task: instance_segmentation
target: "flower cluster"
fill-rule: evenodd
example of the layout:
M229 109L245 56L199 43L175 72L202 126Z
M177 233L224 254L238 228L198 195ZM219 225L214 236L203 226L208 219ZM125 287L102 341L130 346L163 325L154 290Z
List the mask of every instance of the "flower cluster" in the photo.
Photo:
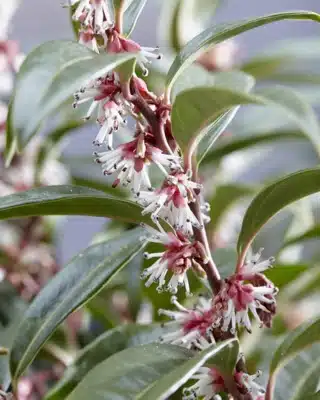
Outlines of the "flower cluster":
M261 325L269 326L276 309L275 298L278 290L262 273L272 265L274 259L260 261L261 250L224 281L217 276L219 291L212 297L199 297L192 309L185 308L177 299L180 286L184 287L186 294L190 295L190 270L203 275L214 266L205 232L205 224L210 220L207 214L210 209L203 199L202 190L195 168L184 164L171 128L171 107L166 96L158 96L150 91L144 81L134 75L127 81L122 81L120 73L114 71L85 84L74 96L74 107L89 102L89 108L84 118L88 119L94 116L100 127L93 144L104 148L98 152L94 152L95 161L100 164L104 175L114 175L113 187L120 185L130 188L134 199L142 206L142 215L150 215L157 229L145 226L146 235L142 239L148 244L160 249L143 253L146 260L156 259L142 271L142 278L146 280L146 287L157 281L157 292L166 290L173 294L172 301L175 311L160 309L159 313L172 319L169 323L171 330L162 336L161 341L186 347L195 350L201 350L237 333L237 329L243 327L250 333L252 328L251 317ZM73 7L73 19L80 24L79 41L96 52L119 53L127 52L136 54L137 63L143 74L147 75L150 61L161 57L158 47L144 48L123 34L118 14L115 22L106 0L72 0L67 3ZM184 391L184 400L200 397L207 399L216 399L220 392L228 391L224 379L216 368L210 365L201 368L193 377L198 382ZM255 381L258 374L251 376L241 370L236 369L233 378L238 391L243 394L250 393L250 400L260 400L264 398L264 391ZM135 122L134 134L125 142L121 142L121 130L130 118ZM161 172L156 179L154 174L157 169Z
M192 377L196 382L191 386L184 389L183 394L183 400L193 400L199 398L203 398L206 400L220 400L223 398L218 394L227 391L225 380L216 367L212 366L207 366L205 367L200 367L199 369ZM235 371L233 375L233 379L239 393L243 395L249 395L250 400L264 400L265 396L264 397L265 392L264 388L259 385L255 380L262 374L260 370L256 374L252 375L239 371Z

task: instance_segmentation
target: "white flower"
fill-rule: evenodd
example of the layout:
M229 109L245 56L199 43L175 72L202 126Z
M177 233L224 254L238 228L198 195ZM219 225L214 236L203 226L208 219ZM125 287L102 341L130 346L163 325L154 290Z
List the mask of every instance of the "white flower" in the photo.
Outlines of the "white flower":
M221 400L221 396L218 395L218 393L224 391L225 387L223 378L217 369L213 367L212 368L206 367L200 367L198 371L189 379L195 380L197 381L193 385L183 390L183 400L194 400L199 398L203 398L205 400Z
M187 348L195 347L199 349L203 349L215 343L215 340L212 333L212 327L213 319L211 298L210 300L200 296L196 305L193 309L187 309L180 304L174 295L171 299L172 304L174 304L178 311L159 309L159 314L169 316L173 321L165 323L165 326L170 325L174 325L177 329L164 335L160 338L162 342L183 346Z
M69 0L62 5L66 7L69 6L73 6L79 3L73 15L73 19L80 22L85 25L93 27L96 32L98 32L102 29L105 29L113 25L113 22L111 18L111 14L106 1L104 0Z
M189 203L195 201L194 193L194 189L200 190L201 185L191 181L184 173L177 171L167 176L165 181L161 188L151 193L149 192L139 192L138 201L145 208L142 212L143 215L150 213L155 221L158 217L162 218L172 225L175 229L181 231L186 234L191 236L193 233L193 226L200 229L201 225L193 213L190 208Z
M119 184L126 186L131 186L134 193L138 193L142 187L152 191L152 188L148 172L149 164L154 163L162 169L166 166L169 167L178 161L178 157L164 154L161 150L148 143L145 137L145 133L141 132L133 141L121 145L115 150L98 153L94 153L97 162L102 164L102 167L105 175L110 175L116 172L119 173L118 178L114 182L113 187L117 186Z
M91 104L85 117L85 119L89 119L97 109L97 121L101 127L99 132L93 144L100 145L106 141L108 143L109 149L112 149L113 139L113 131L118 130L121 125L125 125L126 123L125 115L131 111L132 105L123 98L118 77L114 72L105 76L90 82L84 87L74 94L75 101L73 105L75 108L81 104L91 101Z
M275 258L274 257L270 257L269 259L263 261L259 261L261 257L262 253L264 249L260 248L258 252L251 257L241 268L241 273L246 274L253 274L260 273L272 267L274 262L275 262Z
M0 40L3 40L7 38L8 33L11 20L19 4L19 0L12 0L8 1L1 1L0 4Z
M165 246L165 251L158 253L144 253L145 259L158 258L158 260L151 266L145 269L140 277L145 278L147 277L146 286L150 286L154 282L158 281L158 285L157 289L160 293L163 290L166 283L165 279L168 272L172 274L171 278L166 286L167 290L174 294L177 293L179 286L184 286L188 296L190 293L190 288L187 274L188 270L192 267L194 258L200 258L201 256L198 251L195 242L192 242L180 232L173 233L171 232L167 233L162 230L161 232L149 227L145 227L150 235L144 239L151 242L160 243Z

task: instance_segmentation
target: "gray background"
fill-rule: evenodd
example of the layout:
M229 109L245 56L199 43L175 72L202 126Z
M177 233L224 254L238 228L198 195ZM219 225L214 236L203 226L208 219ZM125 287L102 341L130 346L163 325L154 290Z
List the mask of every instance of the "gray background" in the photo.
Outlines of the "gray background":
M11 37L20 41L22 51L27 52L42 42L54 39L69 39L73 37L68 17L68 11L60 7L60 0L22 0L22 4L15 18ZM288 10L311 10L320 13L320 0L227 0L226 5L219 10L216 16L218 22L230 21L276 12ZM277 39L298 37L302 35L320 35L320 25L309 22L288 21L270 25L237 37L241 47L241 54L245 57L254 54ZM63 228L58 236L59 248L63 263L86 246L87 246L94 233L98 231L104 221L99 218L77 217L68 217L65 222ZM156 30L159 11L160 0L149 0L144 10L133 36L137 40L143 45L156 45ZM91 141L87 134L74 139L70 144L72 152L91 153Z

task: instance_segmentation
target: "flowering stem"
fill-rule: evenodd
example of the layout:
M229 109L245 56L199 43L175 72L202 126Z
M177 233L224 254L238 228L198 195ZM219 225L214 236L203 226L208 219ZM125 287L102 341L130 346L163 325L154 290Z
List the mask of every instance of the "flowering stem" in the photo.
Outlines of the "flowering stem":
M118 9L116 10L115 21L115 29L119 32L117 33L122 34L123 28L123 17L125 5L125 0L121 0Z
M250 240L240 254L238 258L237 264L236 267L236 273L239 273L244 264L246 255L250 246L251 242Z
M269 377L269 379L266 390L265 399L266 400L273 400L273 395L275 382L275 378L274 374L271 374Z
M171 154L173 153L169 145L165 135L164 129L164 125L162 119L156 115L148 104L140 94L133 80L131 80L131 85L128 81L122 85L122 90L123 94L128 101L130 101L135 105L151 126L159 148L166 153ZM133 90L134 94L131 93Z

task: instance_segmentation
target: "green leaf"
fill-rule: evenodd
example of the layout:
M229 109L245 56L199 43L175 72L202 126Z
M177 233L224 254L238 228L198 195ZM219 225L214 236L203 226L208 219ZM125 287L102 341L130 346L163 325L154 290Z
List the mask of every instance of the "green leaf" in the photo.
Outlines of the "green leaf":
M11 284L6 281L0 282L0 347L10 349L12 345L13 339L16 332L22 316L27 307ZM11 379L9 364L9 356L1 353L0 360L0 384L2 388L6 388L10 385Z
M205 128L231 108L240 104L263 104L262 100L251 96L247 93L234 91L228 88L214 87L201 87L181 92L176 98L172 110L172 125L173 133L182 150L186 149L191 142L195 149L209 130Z
M0 219L15 218L43 215L84 215L114 218L133 223L145 222L150 223L150 219L141 215L141 208L133 202L91 189L79 186L66 185L37 188L2 197L0 200Z
M77 90L85 83L100 76L130 60L134 62L135 58L133 54L97 54L77 43L69 41L53 41L42 44L29 54L23 64L18 74L12 102L9 111L9 119L7 133L11 138L17 138L19 149L23 148L37 131L42 121L51 114Z
M34 300L23 317L15 338L10 357L11 372L15 381L20 377L28 366L33 360L43 345L61 322L76 309L80 307L102 289L114 275L130 261L144 246L140 241L141 229L139 228L123 235L119 238L95 245L88 248L82 253L73 258L70 263L53 278Z
M298 353L307 347L316 342L320 341L320 319L318 318L302 324L297 328L293 331L288 334L285 339L277 349L275 353L271 362L270 369L270 374L273 375L292 358Z
M246 250L251 243L257 233L267 221L283 208L291 203L304 197L320 191L320 168L313 168L300 171L289 175L277 181L263 189L254 199L251 203L245 214L238 240L237 247L239 254L245 255Z
M200 52L202 52L215 45L249 30L274 22L284 20L312 20L320 23L320 17L318 13L303 11L276 13L257 18L230 24L226 24L219 26L210 27L198 35L193 39L179 52L170 68L167 77L167 87L170 89L180 73L197 58Z
M280 140L304 139L304 136L300 132L291 130L289 131L283 131L272 133L263 133L242 138L233 138L230 142L230 140L225 143L215 146L211 151L206 154L202 161L203 166L204 165L219 161L222 158L237 151L246 149L253 146L266 143L273 142Z
M179 94L174 102L172 112L172 127L175 137L183 150L190 147L195 149L208 132L205 128L223 113L232 107L239 105L250 104L273 106L277 107L296 123L301 130L310 140L314 145L318 152L320 152L320 129L315 115L312 109L301 97L298 93L291 89L284 87L274 86L269 88L261 89L255 94L232 90L228 88L212 87L211 88L205 87L188 90Z
M129 5L125 11L124 16L124 25L123 30L125 34L125 35L129 36L132 32L141 13L143 9L146 4L147 0L133 0Z
M103 361L112 355L126 348L133 347L158 341L159 338L163 332L159 325L137 325L131 324L129 325L119 326L103 334L83 349L80 352L73 363L68 367L63 376L56 385L47 395L45 400L59 400L66 397L81 381L90 370Z
M151 344L130 348L122 351L112 356L91 370L67 398L67 400L83 400L87 399L96 400L133 399L138 399L141 394L148 389L165 374L167 374L186 361L192 358L193 352L178 346L159 344Z
M320 225L316 225L310 229L302 234L295 236L291 238L284 243L283 247L285 247L298 243L302 241L313 239L319 239L320 237Z
M306 397L306 395L310 395L315 393L318 387L320 379L320 360L316 361L307 371L301 371L301 377L298 381L294 389L294 393L290 400L304 400Z
M161 378L149 389L138 396L139 400L147 400L151 399L166 400L191 378L203 364L210 361L210 364L215 365L223 375L229 377L232 375L237 359L239 351L239 344L237 339L230 339L209 348L199 354L176 368Z

